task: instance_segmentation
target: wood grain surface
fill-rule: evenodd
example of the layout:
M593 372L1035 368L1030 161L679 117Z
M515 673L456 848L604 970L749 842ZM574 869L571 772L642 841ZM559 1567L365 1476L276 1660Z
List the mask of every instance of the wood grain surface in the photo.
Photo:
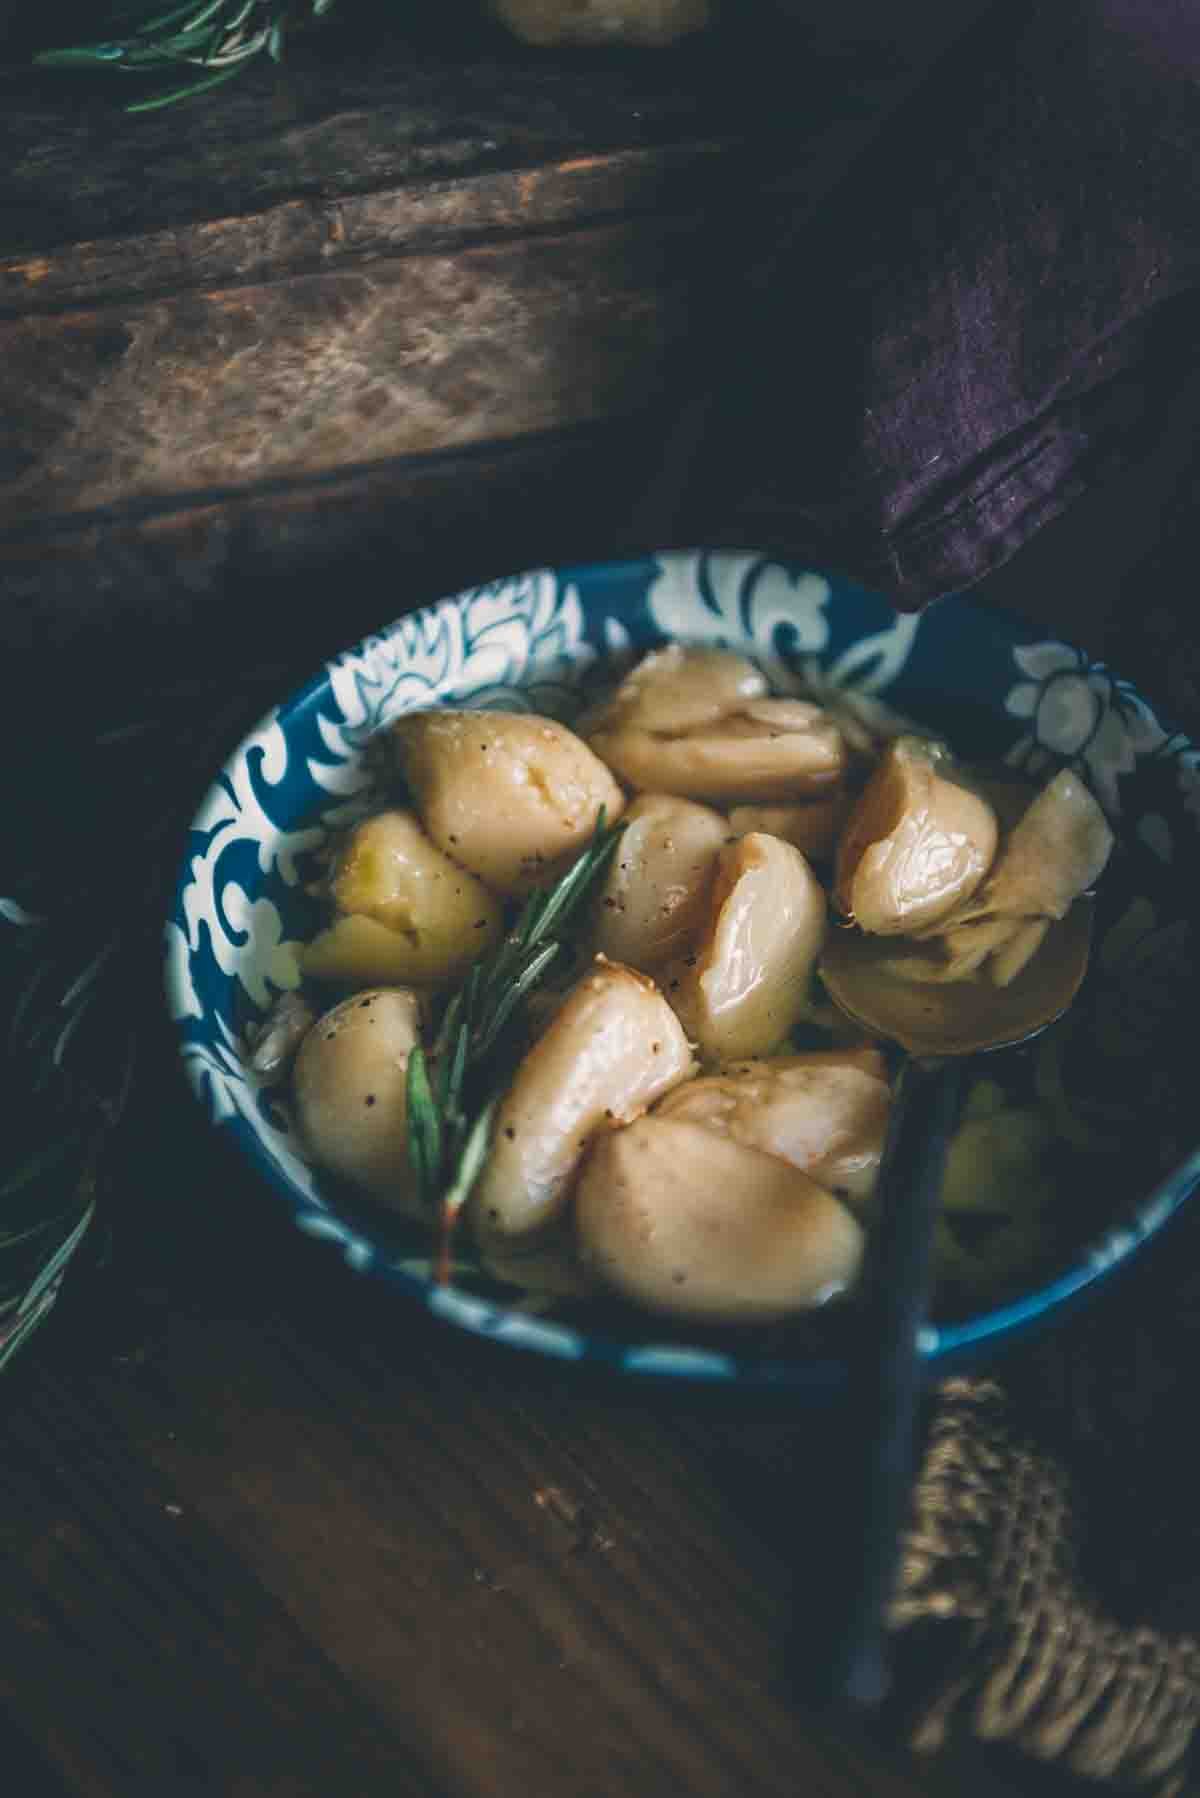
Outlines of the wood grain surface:
M689 290L700 273L680 236L695 238L695 226L660 220L652 239L622 223L573 234L372 265L368 270L296 277L287 283L190 294L177 302L159 301L0 325L0 406L8 420L8 473L0 523L213 489L244 489L257 481L327 473L392 458L625 416L663 392L672 345L686 338Z
M81 1276L0 1389L0 1790L17 1798L516 1798L776 1798L883 1798L1037 1791L1030 1774L993 1758L915 1764L894 1735L816 1715L804 1699L839 1492L837 1421L765 1399L631 1382L537 1360L453 1334L294 1233L277 1202L207 1129L176 1073L152 942L130 1001L142 1023L136 1124L109 1175L107 1258ZM122 720L140 685L269 661L285 687L362 630L460 584L535 562L633 549L634 509L671 415L672 365L714 236L754 237L746 169L765 208L813 206L930 56L936 37L897 38L814 34L803 78L782 62L739 87L746 65L699 57L673 80L654 62L413 61L386 46L341 61L309 48L188 113L130 123L100 92L0 75L0 155L6 170L0 266L0 627L13 731L39 717L47 754L72 730ZM35 677L53 659L59 716L45 718Z
M903 1759L808 1713L795 1690L793 1651L828 1523L829 1429L782 1397L763 1403L641 1385L547 1364L450 1333L296 1236L269 1194L225 1160L168 1074L141 1095L146 1129L114 1207L114 1258L6 1384L0 1445L5 1604L0 1619L0 1692L13 1736L53 1789L105 1798L209 1792L259 1798L340 1793L555 1794L895 1794L952 1791L951 1769L907 1771Z
M331 569L375 495L370 542L403 563L412 551L411 522L432 485L426 455L476 445L477 572L508 566L514 534L493 529L523 468L549 469L552 530L583 554L618 537L675 413L708 378L749 266L785 220L796 230L979 7L920 7L902 32L885 6L853 7L838 17L781 4L730 12L724 31L686 54L558 58L506 51L496 29L474 57L454 31L474 9L448 5L440 32L359 28L294 46L282 71L257 68L210 103L131 119L114 111L112 85L0 70L0 445L0 613L17 638L53 636L89 610L89 594L148 615L173 567L184 566L193 604L225 605L230 587L266 608L279 588L261 579L264 550L280 578ZM427 542L454 538L452 585L468 563L450 491L463 466L450 461L429 516ZM588 431L614 491L571 477ZM613 424L628 424L615 457Z
M136 1124L110 1174L106 1264L80 1275L35 1347L5 1375L0 1426L0 1737L9 1789L25 1798L171 1798L194 1793L251 1798L379 1798L393 1792L455 1798L605 1798L686 1792L700 1798L842 1798L1084 1793L1089 1789L977 1748L916 1763L901 1746L902 1713L871 1730L815 1712L805 1699L805 1669L821 1652L821 1618L839 1507L842 1452L836 1417L781 1393L758 1396L634 1380L538 1359L450 1331L293 1230L280 1203L210 1131L178 1077L157 994L157 957L150 944L129 1000L143 1016ZM1195 1225L1071 1332L1004 1364L1031 1428L1049 1430L1104 1495L1083 1564L1109 1602L1147 1620L1149 1593L1160 1617L1189 1618L1178 1579L1196 1546L1184 1499L1163 1505L1171 1448L1150 1422L1190 1337L1180 1294L1174 1335L1163 1334L1178 1261L1194 1262ZM1175 1537L1150 1558L1131 1536L1156 1505ZM921 1648L905 1672L920 1688Z
M758 1399L616 1379L495 1348L448 1331L297 1235L269 1190L223 1149L176 1076L152 941L129 1001L143 1022L136 1124L110 1174L106 1263L77 1280L40 1338L0 1384L0 1740L5 1790L26 1798L381 1798L396 1791L448 1798L654 1798L681 1791L700 1798L1013 1796L1083 1798L1095 1789L977 1747L918 1763L903 1751L899 1716L872 1732L815 1713L805 1700L804 1666L821 1652L820 1613L840 1495L837 1422L777 1394ZM1083 1576L1113 1617L1194 1632L1200 1611L1200 1525L1183 1456L1200 1306L1200 1218L1171 1233L1109 1299L1052 1341L999 1364L1028 1424L1080 1477ZM1069 631L1137 634L1149 593L1186 596L1197 492L1190 404L1182 404L1173 438L1147 468L1046 532L984 591ZM79 667L79 707L42 725L47 756L86 728L115 673L102 639L112 577L83 635L78 608L60 614L59 663ZM275 644L282 693L322 631L341 632L357 596L292 587L295 637ZM206 601L187 602L188 560L173 543L161 552L162 607L199 658ZM1149 565L1182 464L1186 513L1176 527L1177 564ZM410 562L413 596L445 564ZM933 1644L913 1648L916 1688Z

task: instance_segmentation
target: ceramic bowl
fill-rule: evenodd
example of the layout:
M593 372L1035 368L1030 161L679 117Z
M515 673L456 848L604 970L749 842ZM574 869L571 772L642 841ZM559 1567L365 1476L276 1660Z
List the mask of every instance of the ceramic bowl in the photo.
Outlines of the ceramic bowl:
M565 1359L602 1361L626 1373L823 1388L838 1384L844 1363L819 1320L763 1338L722 1337L630 1312L537 1317L478 1280L438 1287L430 1278L427 1243L337 1204L307 1161L278 1101L247 1073L245 1028L295 976L292 947L316 922L303 889L306 857L361 803L368 780L359 754L370 735L408 709L442 704L534 709L569 719L587 688L666 639L728 646L755 656L777 690L836 690L862 708L887 707L946 737L963 756L1040 772L1070 764L1089 783L1117 828L1120 848L1102 882L1091 974L1047 1061L1030 1062L1025 1073L1057 1109L1077 1191L1055 1250L1002 1298L934 1319L924 1334L922 1352L937 1373L979 1361L997 1346L1099 1289L1185 1202L1200 1181L1200 1154L1186 1138L1186 998L1195 945L1192 917L1200 863L1200 752L1122 678L1069 645L962 598L942 602L920 616L897 616L882 598L810 568L756 554L691 552L533 572L480 587L403 618L337 658L269 713L228 758L193 821L167 932L167 993L189 1078L213 1125L233 1139L306 1234L334 1243L354 1270L390 1281L400 1297L489 1340Z

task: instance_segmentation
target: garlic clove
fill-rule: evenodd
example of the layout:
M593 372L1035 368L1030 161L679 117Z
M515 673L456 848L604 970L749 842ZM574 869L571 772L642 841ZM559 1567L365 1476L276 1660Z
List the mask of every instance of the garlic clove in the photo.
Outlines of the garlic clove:
M801 853L790 845L764 834L751 833L721 850L705 930L694 951L663 969L663 985L684 1026L708 1063L768 1054L784 1042L806 1008L813 969L823 944L826 926L826 896Z
M719 813L689 801L666 795L643 795L633 800L624 815L624 830L591 913L590 944L608 958L649 973L685 950L703 924L720 851L730 836L728 823Z
M848 820L837 852L834 895L838 908L870 934L912 934L947 917L980 887L993 861L998 835L995 813L985 796L963 782L942 746L903 736L890 745Z
M406 714L391 727L386 743L411 792L424 827L438 847L500 895L524 894L553 875L558 867L587 848L603 807L607 824L615 823L624 809L624 797L613 776L581 738L558 722L538 715L475 711L434 710Z
M518 1067L513 1082L497 1110L490 1156L469 1204L475 1233L486 1260L491 1243L510 1245L520 1239L532 1239L553 1225L567 1203L571 1181L592 1136L633 1119L695 1068L690 1048L678 1020L652 980L628 968L599 960L576 984Z
M593 731L624 726L672 736L711 725L746 702L765 697L769 690L762 672L745 657L725 649L671 643L646 655L624 678L614 692L580 722L581 733L589 737Z
M843 782L848 764L845 743L836 726L818 706L791 699L756 699L726 712L712 722L674 733L622 721L592 731L589 739L596 752L631 789L665 792L722 805L792 801L826 793Z
M296 1056L292 1077L292 1093L298 1130L319 1165L386 1206L416 1218L425 1218L409 1161L407 1141L407 1070L409 1055L420 1039L421 1007L417 994L395 987L355 993L322 1015L307 1033Z
M581 1265L598 1283L644 1307L676 1317L723 1323L769 1323L818 1305L853 1282L861 1263L863 1231L848 1209L821 1186L787 1162L689 1121L651 1115L599 1139L586 1159L575 1194L575 1226Z
M876 1183L891 1098L883 1056L876 1050L823 1052L740 1062L677 1087L655 1106L654 1116L688 1121L785 1160L843 1199L865 1200Z

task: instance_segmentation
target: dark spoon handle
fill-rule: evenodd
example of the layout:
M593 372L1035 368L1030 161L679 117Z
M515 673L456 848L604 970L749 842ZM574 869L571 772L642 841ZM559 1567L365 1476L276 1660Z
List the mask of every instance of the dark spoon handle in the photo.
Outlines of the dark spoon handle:
M864 1269L862 1326L851 1368L847 1521L851 1524L835 1617L829 1673L831 1697L859 1705L879 1704L889 1689L884 1617L893 1586L914 1474L915 1431L924 1376L917 1338L928 1311L933 1236L949 1139L958 1122L965 1060L907 1058L897 1080L878 1185L878 1218L870 1235Z

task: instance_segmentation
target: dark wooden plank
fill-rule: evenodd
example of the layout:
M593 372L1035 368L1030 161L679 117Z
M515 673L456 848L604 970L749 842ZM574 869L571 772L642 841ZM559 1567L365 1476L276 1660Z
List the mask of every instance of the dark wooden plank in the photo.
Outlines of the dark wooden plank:
M371 1798L427 1791L453 1798L509 1798L522 1790L567 1798L653 1798L672 1790L697 1798L910 1798L958 1790L950 1768L914 1769L894 1751L811 1714L788 1672L838 1476L827 1423L782 1394L751 1403L740 1395L623 1380L498 1348L446 1329L294 1231L280 1202L233 1158L173 1076L170 1035L158 1014L156 957L129 995L146 1025L137 1121L114 1168L110 1270L67 1298L39 1347L10 1371L0 1429L0 1543L7 1604L0 1610L0 1707L73 1798L167 1798L195 1792L241 1798Z
M805 25L787 41L807 59L799 104L793 61L742 41L731 61L723 41L695 57L476 61L353 48L329 61L301 48L280 79L260 70L209 105L127 121L85 89L43 84L31 99L20 75L0 76L10 181L0 250L0 517L45 545L55 516L181 501L174 537L182 545L204 534L205 488L258 496L271 513L279 481L351 471L425 448L617 418L669 388L676 405L711 375L713 322L738 304L744 270L784 224L794 231L965 15L940 5L923 9L915 32L851 44ZM47 549L44 590L55 591L60 557ZM22 573L7 581L22 629ZM70 563L80 538L69 523L61 558Z
M703 112L696 92L662 79L662 64L594 70L488 62L415 60L402 43L373 51L325 54L298 44L281 73L259 65L203 105L131 118L114 110L124 91L41 81L33 98L27 73L0 71L0 155L7 170L3 235L7 251L44 252L64 244L178 228L199 220L262 213L290 200L344 197L601 150L678 141L712 133L696 123Z
M5 416L0 522L15 523L33 513L58 514L215 487L231 487L619 416L663 392L671 346L687 334L697 235L696 220L659 221L652 235L620 223L582 233L373 265L369 271L297 278L290 282L0 325L0 415Z
M341 199L603 153L742 139L756 142L782 170L844 128L871 129L980 8L933 0L907 11L902 28L881 0L817 14L809 7L760 3L728 11L721 31L666 55L545 55L507 44L502 33L481 28L478 9L448 1L439 48L432 48L417 19L390 16L371 22L369 10L346 11L320 39L294 42L282 71L263 62L201 105L129 119L114 109L133 90L120 81L87 83L0 69L0 162L7 172L1 248L32 257L64 246L185 229L194 222L263 214L291 201Z
M236 668L277 667L280 692L370 629L464 586L529 566L640 551L629 525L668 425L664 415L643 412L631 421L400 461L241 494L208 495L169 508L124 509L53 527L33 519L0 542L0 648L10 668L25 664L35 677L12 681L0 734L45 729L45 686L37 670L54 669L56 708L87 725L136 715L144 685L217 675L236 657Z
M657 212L673 213L713 205L762 160L735 143L701 140L617 149L582 149L573 155L466 175L435 170L428 176L371 193L339 192L330 182L323 193L281 199L268 207L159 229L68 242L46 249L0 254L0 316L19 317L218 284L250 283L281 272L308 273L374 258L446 248L483 237L521 236L585 222Z
M524 1789L577 1798L684 1791L702 1798L950 1791L939 1772L913 1783L897 1760L834 1732L794 1703L784 1665L818 1472L820 1427L779 1411L568 1372L451 1334L355 1276L283 1226L270 1196L237 1179L162 1094L139 1165L189 1168L173 1206L154 1179L125 1212L119 1293L141 1305L140 1328L116 1350L83 1332L22 1369L1 1434L8 1607L0 1620L0 1690L75 1794L235 1792L248 1798L422 1790L496 1798Z

